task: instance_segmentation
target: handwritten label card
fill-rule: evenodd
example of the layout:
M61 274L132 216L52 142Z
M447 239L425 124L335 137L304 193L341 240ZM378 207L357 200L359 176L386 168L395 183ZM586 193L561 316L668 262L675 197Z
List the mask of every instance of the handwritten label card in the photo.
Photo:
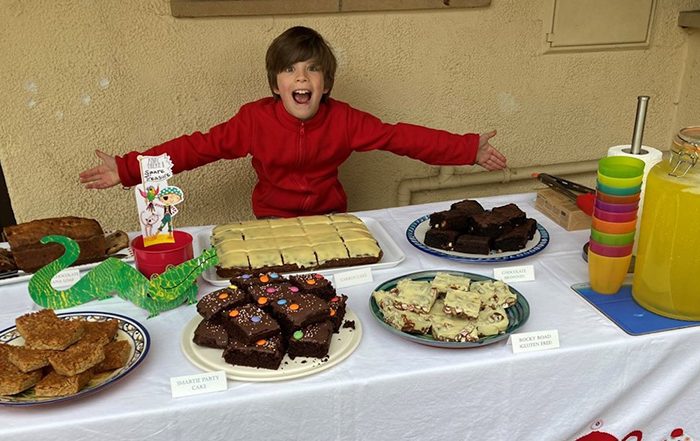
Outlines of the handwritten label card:
M494 268L494 278L502 281L506 283L514 282L535 281L534 266L530 265L524 265L522 266L518 266L498 268Z
M51 286L55 289L59 291L67 290L80 280L80 271L76 268L68 268L61 271L54 276L51 280Z
M172 397L176 398L193 395L222 391L227 389L227 382L224 370L199 374L196 374L170 378Z
M337 288L343 288L366 283L373 281L371 269L369 268L364 268L336 273L334 276L334 286Z
M559 339L557 330L547 330L543 331L537 331L533 332L512 334L509 338L509 340L512 344L513 353L517 353L530 352L554 349L559 347Z

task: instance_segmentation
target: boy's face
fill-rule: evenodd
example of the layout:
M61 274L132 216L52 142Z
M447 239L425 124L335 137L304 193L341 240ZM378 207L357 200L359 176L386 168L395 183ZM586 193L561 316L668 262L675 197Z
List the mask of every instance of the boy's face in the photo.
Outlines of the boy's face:
M329 91L324 86L324 75L319 65L312 60L298 62L286 68L281 72L276 75L277 87L273 89L275 93L279 95L287 112L291 115L303 121L310 119L317 113L322 96Z

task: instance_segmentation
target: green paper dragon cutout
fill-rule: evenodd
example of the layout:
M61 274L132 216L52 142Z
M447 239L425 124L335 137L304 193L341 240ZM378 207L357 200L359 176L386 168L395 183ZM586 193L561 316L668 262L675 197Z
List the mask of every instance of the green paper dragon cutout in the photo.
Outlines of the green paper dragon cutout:
M75 306L94 300L100 300L112 297L115 292L122 298L148 311L150 319L161 312L177 307L186 301L191 304L196 302L198 288L196 284L197 277L208 268L219 263L214 247L204 250L201 255L177 266L171 267L161 274L149 279L132 266L116 258L108 258L82 277L76 284L65 290L57 290L52 287L51 281L54 276L77 260L79 253L79 246L75 241L65 236L51 235L41 239L41 244L58 243L64 246L65 250L63 255L37 271L31 279L28 286L30 295L34 302L45 308L60 309Z

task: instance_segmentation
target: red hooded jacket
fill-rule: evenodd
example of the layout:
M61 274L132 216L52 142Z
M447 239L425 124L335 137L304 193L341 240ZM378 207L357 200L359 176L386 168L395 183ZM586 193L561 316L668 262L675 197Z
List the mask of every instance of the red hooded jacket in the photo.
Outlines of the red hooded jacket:
M461 165L474 164L478 147L479 134L458 135L447 132L404 123L386 124L370 114L357 110L342 102L330 99L320 105L318 113L308 121L301 121L286 112L280 100L270 97L243 105L235 116L204 134L200 132L182 136L142 152L131 152L116 159L122 185L133 186L141 182L137 156L168 154L174 164L173 173L192 169L222 159L233 159L250 155L259 180L253 191L253 211L257 217L289 217L347 211L347 197L338 178L338 167L355 151L383 150L410 157L434 165Z

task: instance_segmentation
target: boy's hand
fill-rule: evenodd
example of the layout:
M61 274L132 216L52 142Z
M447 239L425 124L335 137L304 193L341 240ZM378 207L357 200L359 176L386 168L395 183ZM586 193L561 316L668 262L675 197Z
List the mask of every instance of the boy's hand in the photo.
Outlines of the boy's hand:
M105 189L116 185L121 182L118 173L115 158L101 151L97 150L95 152L102 162L102 164L84 171L79 174L80 183L85 184L85 188L90 189Z
M476 157L476 164L477 164L490 171L502 169L506 167L506 157L489 143L490 139L496 135L496 131L494 129L493 131L486 133L480 135L478 149Z

